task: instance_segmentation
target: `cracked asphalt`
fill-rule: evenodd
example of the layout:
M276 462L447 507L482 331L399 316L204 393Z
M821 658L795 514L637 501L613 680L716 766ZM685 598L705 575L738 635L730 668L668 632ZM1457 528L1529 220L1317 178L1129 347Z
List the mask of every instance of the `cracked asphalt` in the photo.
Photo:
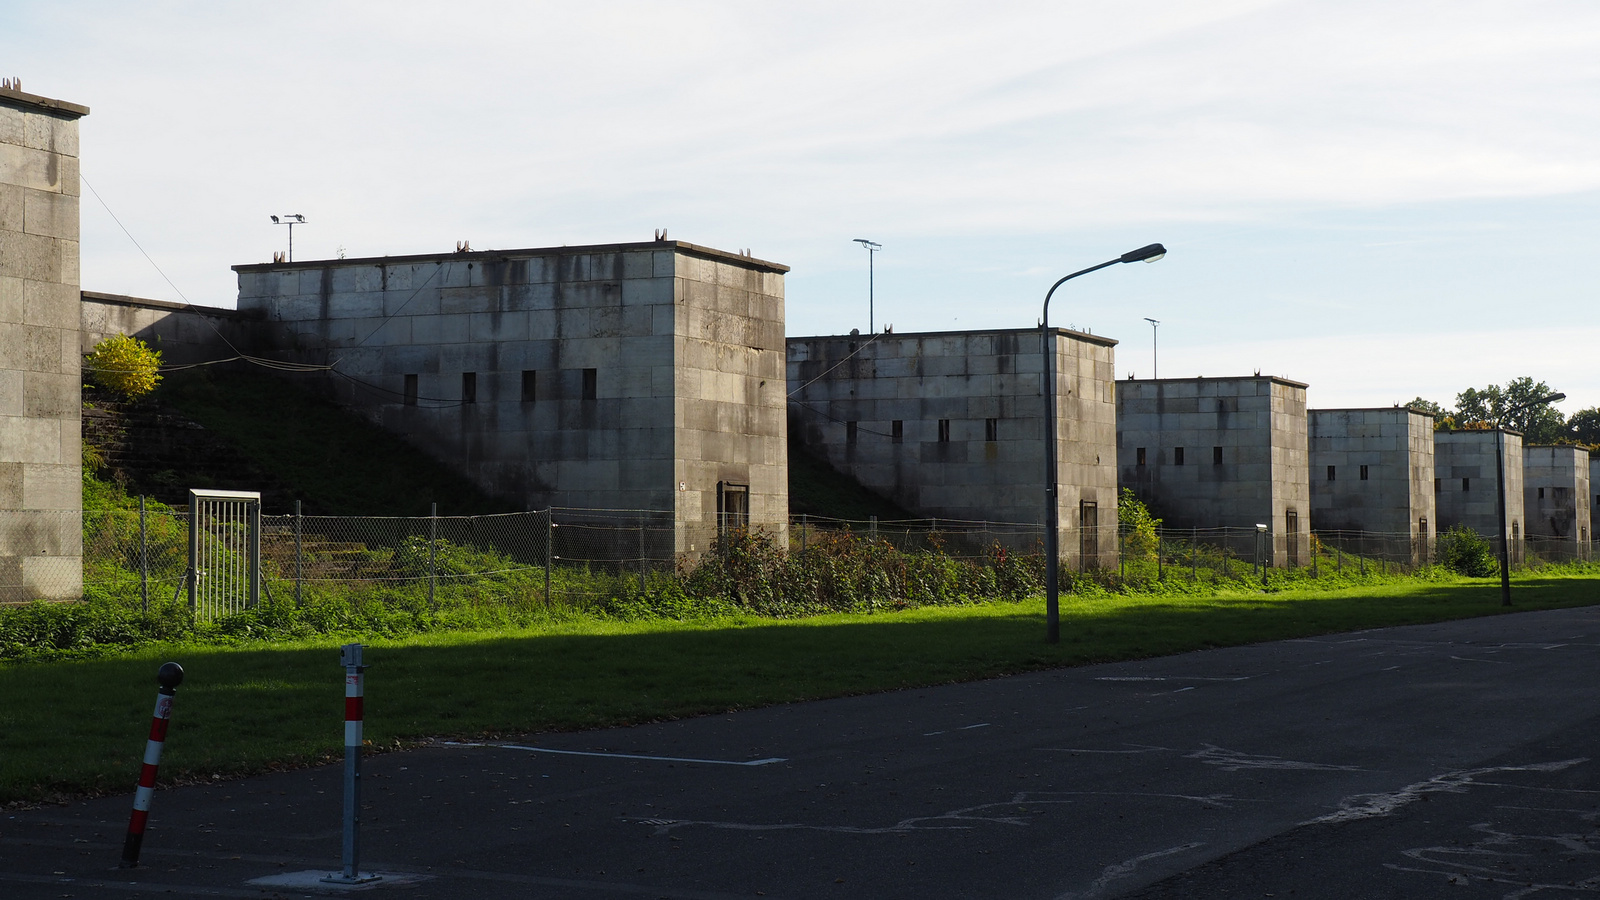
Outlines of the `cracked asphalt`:
M438 744L365 761L362 866L385 876L360 890L420 897L660 898L1234 898L1549 898L1600 895L1600 722L1600 606L1361 632L720 715L640 727L520 738L491 745ZM351 890L315 880L340 866L341 766L156 792L141 869L116 869L132 795L0 814L0 897L319 897ZM372 671L367 694L382 692L380 670Z

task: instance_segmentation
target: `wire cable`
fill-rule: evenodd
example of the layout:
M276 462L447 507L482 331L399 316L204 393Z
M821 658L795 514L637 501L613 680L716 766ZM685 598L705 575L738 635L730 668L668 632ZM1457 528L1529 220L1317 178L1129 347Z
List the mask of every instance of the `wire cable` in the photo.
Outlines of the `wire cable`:
M416 288L408 298L393 312L383 317L382 321L364 338L351 347L360 347L386 325L389 320L396 316L425 288L438 276L441 270L453 265L453 261L449 263L436 263L434 271L424 283Z
M789 392L786 396L790 398L812 384L823 378L878 340L879 335L874 334L864 343L839 360L836 364L800 386Z
M214 360L191 364L162 367L157 371L174 371L235 361L245 361L255 365L282 371L301 372L331 370L337 363L326 365L308 364L282 360L272 360L246 354L233 344L221 330L203 314L199 317L236 356L226 359ZM198 309L152 258L87 179L80 169L80 179L113 220L158 273L183 300L183 306L190 311Z

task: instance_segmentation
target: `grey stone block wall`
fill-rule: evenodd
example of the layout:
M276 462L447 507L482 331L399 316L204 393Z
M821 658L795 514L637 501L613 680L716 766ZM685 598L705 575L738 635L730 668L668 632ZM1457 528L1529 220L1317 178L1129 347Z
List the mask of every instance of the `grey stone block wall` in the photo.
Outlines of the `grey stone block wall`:
M1309 410L1308 419L1312 526L1319 531L1359 531L1403 535L1420 539L1419 546L1430 546L1438 524L1434 490L1435 479L1433 416L1405 408Z
M1274 376L1116 381L1119 485L1132 489L1168 527L1180 529L1220 528L1253 530L1257 524L1267 525L1273 536L1273 564L1279 567L1309 563L1312 507L1308 477L1307 385Z
M1464 430L1443 430L1434 432L1435 451L1436 501L1440 531L1462 524L1493 540L1498 531L1498 484L1496 462L1496 431ZM1523 477L1523 441L1519 432L1503 431L1507 535L1520 541L1525 532Z
M10 89L0 89L0 586L0 601L78 598L82 590L82 549L79 328L78 121L88 108Z
M113 334L125 334L144 340L151 348L161 352L163 365L217 361L237 355L235 348L247 351L254 336L251 319L232 310L85 291L80 294L80 352L88 354L98 342Z
M330 395L462 470L486 490L529 505L672 513L675 552L702 553L716 530L720 498L747 491L750 522L786 534L787 510L783 265L679 242L659 242L239 266L239 311L266 319L264 352L335 367L324 383Z
M1044 523L1044 464L1043 335L1036 329L799 337L788 339L791 432L805 449L917 515L980 522ZM1063 565L1072 567L1116 565L1117 497L1115 467L1114 340L1053 328L1057 379L1059 509ZM1079 526L1087 503L1098 528L1087 532Z
M1585 554L1591 540L1590 455L1588 449L1567 445L1527 445L1523 452L1523 491L1528 537L1537 538L1575 554Z

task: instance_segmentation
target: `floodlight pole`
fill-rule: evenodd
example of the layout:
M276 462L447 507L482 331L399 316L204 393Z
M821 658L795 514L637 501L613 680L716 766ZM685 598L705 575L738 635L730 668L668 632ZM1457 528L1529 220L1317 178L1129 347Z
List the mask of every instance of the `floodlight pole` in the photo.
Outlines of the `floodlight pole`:
M1159 379L1158 360L1157 333L1157 328L1160 323L1158 319L1147 317L1143 319L1152 325L1152 352L1153 356L1152 379Z
M1167 250L1158 242L1126 253L1119 257L1065 276L1054 283L1047 293L1040 321L1043 364L1045 415L1045 557L1047 643L1059 643L1059 583L1058 578L1059 538L1058 444L1055 363L1056 355L1053 336L1048 324L1049 304L1055 290L1071 279L1120 263L1153 262L1162 258Z
M852 239L869 251L869 324L868 335L875 334L874 309L874 254L881 249L881 244L865 239Z
M1499 560L1502 606L1508 607L1512 605L1509 577L1509 544L1507 514L1507 497L1503 447L1506 420L1515 414L1531 407L1564 400L1567 396L1563 393L1557 393L1524 403L1501 414L1496 420L1497 511L1499 534Z
M281 216L274 215L270 217L274 224L287 225L289 229L288 251L287 262L293 262L293 229L296 224L305 224L306 220L302 214L288 214Z

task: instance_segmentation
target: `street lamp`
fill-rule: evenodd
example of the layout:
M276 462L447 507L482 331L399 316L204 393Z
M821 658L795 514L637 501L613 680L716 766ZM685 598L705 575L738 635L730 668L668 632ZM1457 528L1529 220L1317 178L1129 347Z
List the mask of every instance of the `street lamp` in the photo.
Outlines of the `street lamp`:
M875 252L881 250L881 244L865 239L853 239L853 241L862 245L869 253L869 324L868 335L874 334L874 299L873 295L874 287L873 261Z
M288 214L281 217L277 215L271 215L270 217L274 225L287 225L289 229L288 254L287 261L293 262L292 243L293 227L297 224L305 224L306 220L304 216L300 214Z
M1499 560L1502 606L1512 606L1509 578L1508 546L1506 504L1506 489L1503 452L1505 421L1515 414L1529 408L1566 399L1565 393L1555 393L1541 398L1526 402L1503 413L1496 419L1496 444L1498 528L1500 537Z
M1156 334L1158 325L1160 324L1159 320L1144 316L1144 320L1148 322L1152 325L1152 346L1153 360L1152 379L1158 379L1158 357L1157 338Z
M1045 526L1047 625L1047 643L1059 643L1059 589L1058 585L1059 523L1056 405L1055 349L1048 324L1049 304L1054 291L1067 281L1080 276L1118 263L1153 262L1165 257L1166 251L1162 244L1156 243L1123 254L1119 257L1065 276L1054 283L1047 293L1040 322L1042 353L1044 357L1045 403L1045 493L1046 505Z

